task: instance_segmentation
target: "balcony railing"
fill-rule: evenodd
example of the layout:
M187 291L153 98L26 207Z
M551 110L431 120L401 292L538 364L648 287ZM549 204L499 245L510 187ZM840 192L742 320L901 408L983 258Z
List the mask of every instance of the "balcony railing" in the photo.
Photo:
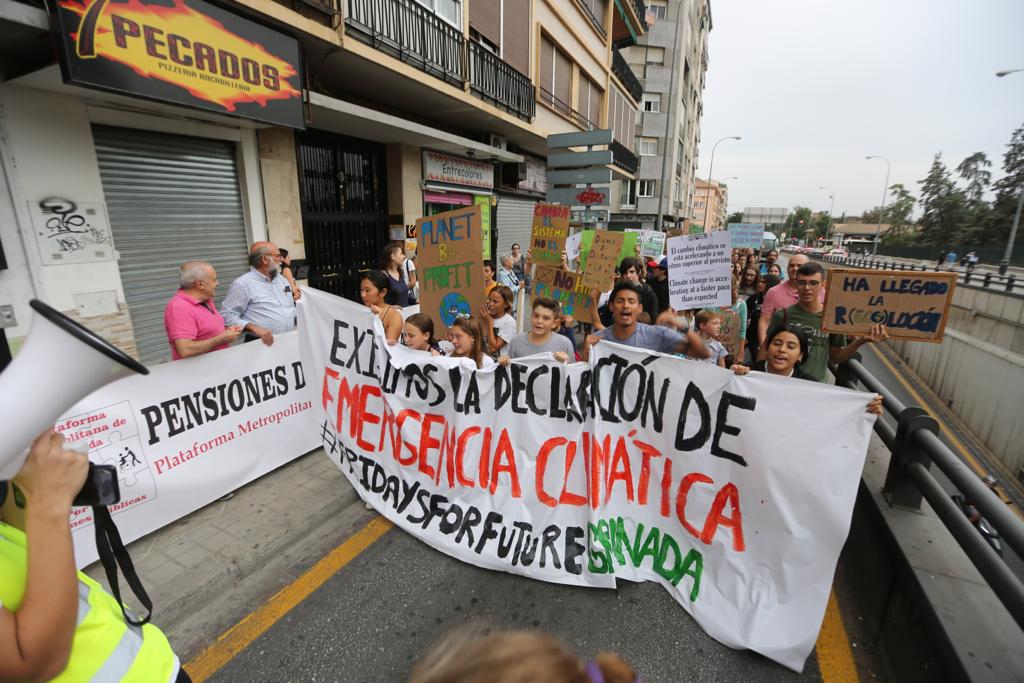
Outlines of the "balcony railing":
M348 0L347 33L428 73L449 83L461 85L466 82L466 41L461 32L413 0Z
M575 109L568 103L562 100L546 89L542 87L540 89L540 100L585 129L589 130L598 128L598 123L587 118L587 116Z
M631 174L635 174L639 166L639 161L638 157L621 143L613 140L610 147L613 153L613 165L626 171Z
M535 87L528 77L518 71L476 42L468 42L468 66L470 87L473 93L482 99L510 112L527 121L533 118L536 106L535 95Z
M525 120L531 120L535 113L535 87L529 78L475 42L467 41L461 32L414 0L348 0L348 13L345 19L347 34L444 81L460 87L469 86L474 95ZM341 0L323 0L327 2L337 2Z
M612 71L624 86L628 94L637 102L641 100L643 92L643 86L624 57L620 53L618 50L613 50Z

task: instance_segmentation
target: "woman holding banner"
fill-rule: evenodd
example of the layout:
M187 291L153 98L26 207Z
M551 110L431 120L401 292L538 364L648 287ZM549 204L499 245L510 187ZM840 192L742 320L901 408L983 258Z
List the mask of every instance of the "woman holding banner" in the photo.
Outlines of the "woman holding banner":
M385 336L389 344L393 345L397 343L402 335L403 319L399 309L386 302L389 291L389 277L381 271L368 271L363 274L360 284L360 296L364 305L368 307L381 321L385 331Z

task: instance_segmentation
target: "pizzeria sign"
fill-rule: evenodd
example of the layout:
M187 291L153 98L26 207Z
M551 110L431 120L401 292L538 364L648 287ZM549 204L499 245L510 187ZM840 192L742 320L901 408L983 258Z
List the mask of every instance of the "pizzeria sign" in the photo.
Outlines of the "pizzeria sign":
M299 48L297 40L201 0L58 0L55 9L55 22L61 42L61 67L65 83L162 101L297 128L304 128Z

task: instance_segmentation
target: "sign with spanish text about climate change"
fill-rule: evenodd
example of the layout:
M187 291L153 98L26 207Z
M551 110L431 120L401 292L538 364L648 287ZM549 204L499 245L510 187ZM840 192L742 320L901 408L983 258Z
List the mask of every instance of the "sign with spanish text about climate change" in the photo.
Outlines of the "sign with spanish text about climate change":
M913 341L942 342L957 278L957 273L889 271L832 268L828 272L828 279L822 325L824 331L853 335L868 334L872 325L885 324L891 338Z
M456 318L478 315L484 302L482 231L482 206L476 205L421 218L416 221L417 247L417 267L421 310L434 321L436 337L443 338Z
M67 83L188 106L296 128L304 128L299 49L297 40L203 0L56 0L53 4L60 35L62 74Z
M566 240L568 236L571 209L567 206L553 204L537 203L534 207L530 241L531 259L535 264L560 266L562 254L566 249Z
M563 314L573 316L577 322L589 323L592 321L590 307L590 291L585 287L583 274L549 266L537 266L532 283L532 297L550 297L559 303Z
M729 307L732 303L731 237L727 231L714 231L706 234L683 235L669 238L667 242L668 273L670 305L677 310L713 307Z
M384 343L380 322L359 305L307 288L299 305L302 359L317 393L318 427L326 454L365 500L404 530L448 555L481 567L568 585L613 588L619 579L657 582L711 635L728 646L753 649L799 672L814 646L826 606L838 557L846 537L874 418L865 411L871 396L842 388L755 373L740 377L716 367L601 341L593 347L589 363L560 364L543 354L480 370L469 360L435 356ZM800 420L803 439L778 427Z
M133 375L102 388L79 402L57 421L55 428L70 443L87 444L92 462L116 467L122 500L109 508L126 544L183 517L318 446L312 407L319 388L309 385L299 355L297 331L275 335L270 348L261 343L246 344L152 367L149 375ZM92 508L73 508L70 520L78 568L97 560Z

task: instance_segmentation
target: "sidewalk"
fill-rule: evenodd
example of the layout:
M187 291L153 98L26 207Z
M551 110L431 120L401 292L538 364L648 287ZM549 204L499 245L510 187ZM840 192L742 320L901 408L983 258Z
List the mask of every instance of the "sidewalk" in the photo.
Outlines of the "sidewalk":
M215 502L128 546L134 565L154 605L152 621L164 631L184 665L220 635L377 515L367 509L338 469L320 448L238 489L231 500ZM102 566L97 562L84 569L86 574L106 585ZM131 607L139 608L121 578L122 595Z

